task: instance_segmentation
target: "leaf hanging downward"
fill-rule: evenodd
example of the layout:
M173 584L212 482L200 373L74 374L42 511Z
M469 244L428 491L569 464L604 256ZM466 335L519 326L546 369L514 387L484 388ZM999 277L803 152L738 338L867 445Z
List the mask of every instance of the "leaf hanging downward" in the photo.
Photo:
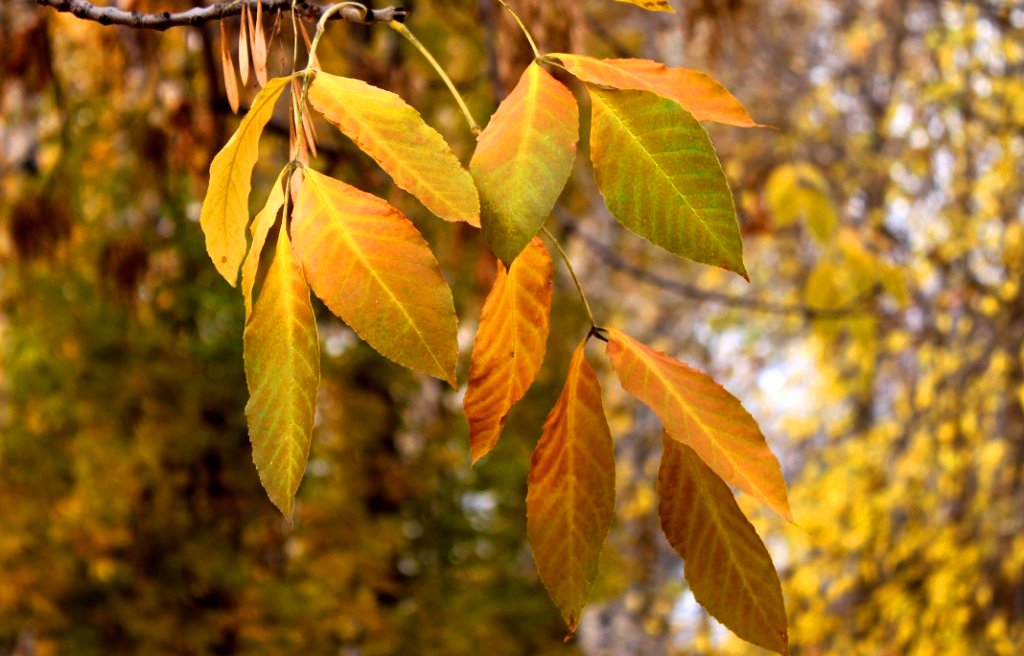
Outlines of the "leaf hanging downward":
M589 85L593 111L591 154L599 187L612 214L626 227L661 247L683 257L730 270L747 277L742 257L742 244L731 192L710 139L701 124L677 103L645 91L614 91Z
M713 78L701 72L684 68L671 68L660 62L642 59L602 59L581 55L557 53L548 56L561 62L568 71L583 82L624 90L646 90L675 101L692 114L699 121L711 121L741 127L754 127L758 126L740 102L721 84Z
M729 484L751 494L786 519L792 521L784 480L778 461L770 450L756 422L735 398L708 376L671 357L647 347L618 330L608 329L607 354L618 377L626 390L649 406L661 420L665 429L672 438L693 448L708 466Z
M248 85L250 65L249 36L249 27L250 21L248 5L243 4L240 20L238 43L238 51L240 75L243 88Z
M262 1L256 4L256 13L254 27L251 34L252 38L252 56L254 71L258 83L261 88L266 85L268 77L267 66L266 62L267 58L267 47L266 38L263 26L262 11Z
M248 197L250 192L252 171L258 158L258 144L263 128L272 116L274 105L290 78L276 78L269 81L256 97L234 134L213 160L210 167L210 182L201 212L200 221L205 237L207 250L218 271L233 287L236 283L239 267L246 253L245 231L249 221Z
M655 11L671 13L675 13L668 0L616 0L620 2L631 4L638 6L649 11Z
M295 248L302 262L307 279L315 292L332 311L381 354L406 367L441 378L454 386L457 354L457 323L452 295L426 242L410 221L400 212L381 199L310 169L305 169L306 178L297 199L292 226Z
M309 89L309 99L312 105L378 163L393 179L396 185L417 197L431 212L448 221L464 221L479 227L479 198L470 175L462 166L441 135L423 121L419 113L397 95L361 81L318 72Z
M264 246L271 229L277 221L278 215L284 203L284 195L283 184L285 171L283 170L279 175L271 189L266 202L264 206L254 219L251 226L252 236L252 242L242 266L242 289L246 312L246 320L251 316L253 296L258 271Z
M712 615L743 639L781 654L788 654L787 622L780 583L770 555L753 527L743 514L726 484L707 467L690 447L676 441L665 435L658 480L659 514L663 531L673 547L684 560L686 578L697 601Z
M237 114L239 107L239 89L233 62L229 51L227 32L222 20L220 24L221 56L222 69L225 87L225 91L229 104L233 113Z
M575 631L597 572L599 555L613 519L615 491L614 473L615 469L614 447L602 406L600 384L584 353L585 339L573 354L563 391L545 422L543 434L534 452L529 475L527 501L527 532L539 574L552 600L559 609L571 632Z
M290 244L287 229L281 221L273 257L245 328L243 344L246 376L250 394L246 409L254 461L262 483L273 503L290 519L294 497L305 471L311 440L320 372L319 351L315 318L303 273Z
M506 263L511 263L535 235L551 211L567 181L574 163L579 130L578 110L575 99L567 88L534 62L524 72L518 84L503 101L478 139L478 145L470 164L470 170L480 191L482 208L481 220L484 236L492 251Z
M552 290L552 260L540 238L534 238L508 269L499 260L497 277L484 305L470 365L469 380L464 401L465 414L469 423L471 452L474 464L490 452L499 439L509 411L523 396L532 383L543 361L547 341Z

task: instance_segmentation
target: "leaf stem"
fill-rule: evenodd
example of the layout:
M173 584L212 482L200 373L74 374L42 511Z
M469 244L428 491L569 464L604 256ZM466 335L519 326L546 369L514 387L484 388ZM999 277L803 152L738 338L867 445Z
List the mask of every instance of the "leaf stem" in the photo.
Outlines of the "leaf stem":
M461 95L451 80L437 61L432 55L404 24L395 20L390 20L388 25L408 40L427 60L441 78L453 96L474 135L479 135L481 131L479 124L474 119Z
M540 59L542 56L531 34L518 14L505 0L498 0L502 7L508 11L514 19L527 39L534 55L535 59Z
M364 22L369 11L366 6L358 2L340 2L330 6L321 15L317 23L314 36L310 46L309 55L306 68L308 71L312 66L318 45L321 38L326 29L327 21L335 14L347 8L354 8L360 11L362 15L360 20Z
M541 231L558 252L564 262L577 290L591 325L591 330L590 334L601 338L601 335L597 332L602 330L598 325L595 319L590 305L575 271L565 251L557 240L546 227L542 227Z

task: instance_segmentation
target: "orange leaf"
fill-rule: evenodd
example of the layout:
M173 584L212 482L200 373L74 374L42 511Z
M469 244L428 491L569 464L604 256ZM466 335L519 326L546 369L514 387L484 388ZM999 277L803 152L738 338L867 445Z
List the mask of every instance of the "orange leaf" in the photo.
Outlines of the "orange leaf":
M266 85L268 77L267 64L267 46L262 17L262 1L257 4L254 28L251 33L252 43L252 56L254 71L258 84L262 87Z
M463 221L479 226L479 197L471 177L440 134L424 122L419 113L397 95L361 81L319 72L311 84L308 96L312 105L378 163L393 179L396 185L414 195L428 209L441 218L450 221Z
M404 366L444 379L454 386L457 354L457 322L451 292L427 243L409 220L385 201L310 169L305 169L306 178L299 193L293 216L292 235L308 281L316 293L332 311L381 354Z
M686 578L697 601L712 615L743 639L782 654L788 654L787 621L779 579L768 552L754 528L743 514L728 487L700 458L691 448L665 435L658 480L659 514L663 530L670 543L684 560Z
M491 250L506 263L511 263L536 234L551 211L567 181L574 163L579 131L578 110L574 95L535 61L524 72L518 84L503 101L478 139L478 145L470 164L470 170L480 191L482 210L482 230Z
M226 94L232 112L237 114L239 107L239 89L233 62L229 51L226 31L223 20L220 25L222 67Z
M243 5L241 16L238 41L238 52L241 82L244 87L248 84L250 66L248 29L249 25L248 5Z
M246 325L243 342L246 377L250 395L246 410L254 461L261 481L272 501L289 520L292 513L294 497L305 471L311 442L320 372L319 351L316 323L308 288L282 222L274 249L274 254Z
M756 497L787 520L792 521L784 480L778 461L770 450L756 422L736 399L710 377L658 351L653 350L615 329L608 329L609 340L607 354L618 377L626 390L649 406L661 420L668 434L674 439L693 448L708 466L728 483Z
M684 68L670 68L659 62L641 59L600 59L581 55L567 54L553 54L548 56L561 62L570 73L585 82L622 90L646 90L675 101L700 121L710 121L742 127L754 127L758 126L743 106L726 88L713 78L701 72Z
M655 11L671 13L676 13L667 0L618 0L616 1L635 5L649 11Z
M499 260L497 277L484 305L470 365L469 381L464 400L464 407L470 430L470 446L474 464L490 452L499 439L509 412L528 390L543 362L547 341L552 290L552 260L540 238L535 238L508 269Z
M571 632L575 631L597 572L599 555L613 519L615 491L614 475L615 471L614 447L602 405L600 384L584 353L585 339L575 351L569 366L565 387L545 423L543 433L534 452L529 475L527 501L527 532L539 575L555 605L559 608Z

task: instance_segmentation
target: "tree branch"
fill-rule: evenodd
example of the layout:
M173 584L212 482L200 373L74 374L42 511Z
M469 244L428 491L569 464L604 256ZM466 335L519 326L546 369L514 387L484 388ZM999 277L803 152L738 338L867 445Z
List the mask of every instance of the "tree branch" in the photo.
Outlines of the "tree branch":
M638 280L683 297L702 302L709 302L732 307L742 308L755 312L777 315L796 315L808 320L821 319L836 319L868 313L870 309L870 301L879 295L879 286L873 286L846 305L834 308L818 308L801 304L785 304L768 301L754 297L736 296L702 288L694 285L667 278L630 262L623 258L613 249L592 236L576 229L574 224L560 215L560 208L556 208L555 217L567 235L579 239L605 264Z
M139 29L147 29L161 31L178 26L195 26L241 14L243 5L255 6L261 2L265 11L290 10L293 5L293 0L237 0L198 7L182 12L145 13L121 10L115 7L97 6L86 0L35 0L38 5L52 8L59 12L68 12L81 19L92 21L105 25L116 25ZM403 23L408 14L407 9L396 7L363 10L355 4L341 10L330 18L363 24L386 23L392 20ZM295 12L311 20L317 20L329 5L314 4L304 0L294 0Z

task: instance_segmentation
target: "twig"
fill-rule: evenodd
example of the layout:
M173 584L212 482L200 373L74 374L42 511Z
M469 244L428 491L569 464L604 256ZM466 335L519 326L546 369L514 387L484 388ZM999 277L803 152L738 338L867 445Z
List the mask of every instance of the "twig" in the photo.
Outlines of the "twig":
M265 12L291 10L293 0L236 0L198 7L180 12L146 13L122 10L115 7L97 6L86 0L35 0L39 6L48 7L60 12L70 13L79 18L107 25L117 25L126 27L162 31L173 27L195 26L241 14L243 4L253 7L261 3ZM333 18L364 24L383 23L394 21L403 22L408 14L406 9L398 7L388 7L371 10L365 15L357 7L350 7L337 13ZM310 3L305 0L295 0L295 11L307 19L318 20L329 6Z
M690 299L741 308L760 313L779 315L797 315L809 320L816 319L837 319L867 313L867 303L879 294L879 286L873 286L844 306L833 308L820 308L799 304L783 304L752 297L736 296L706 289L665 277L625 260L613 249L597 239L578 230L569 222L559 216L559 221L566 230L566 234L578 237L603 263L636 279Z

